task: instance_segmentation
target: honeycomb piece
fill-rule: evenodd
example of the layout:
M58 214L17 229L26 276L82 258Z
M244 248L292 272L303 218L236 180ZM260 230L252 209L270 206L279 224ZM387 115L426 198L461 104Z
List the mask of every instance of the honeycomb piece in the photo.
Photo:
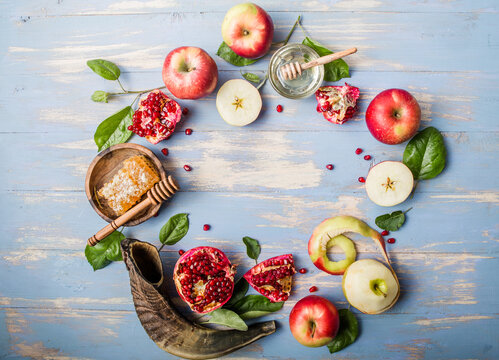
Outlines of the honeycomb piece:
M123 214L138 202L146 192L154 186L159 180L159 176L147 159L142 156L134 156L124 161L123 166L113 178L110 182L106 183L98 192L98 195L104 198L108 204L118 216Z

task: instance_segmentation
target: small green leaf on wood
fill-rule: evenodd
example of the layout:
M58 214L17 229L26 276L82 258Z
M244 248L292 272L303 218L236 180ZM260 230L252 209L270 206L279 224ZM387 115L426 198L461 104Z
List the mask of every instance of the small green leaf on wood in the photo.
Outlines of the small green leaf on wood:
M250 59L242 57L238 55L224 42L222 42L216 54L223 59L233 65L238 66L244 66L249 65L255 63L255 62L260 59Z
M246 246L247 252L248 257L257 261L261 251L261 248L257 240L253 239L253 238L246 236L247 237L243 237L243 241Z
M283 307L284 302L280 302L272 303L269 299L264 296L260 295L247 295L236 303L232 308L242 319L246 320L264 316L279 310Z
M324 65L324 81L328 81L333 82L337 81L343 78L350 78L349 68L346 62L342 59L338 59ZM320 57L325 56L333 53L333 52L318 42L306 36L302 43L302 44L308 46L317 52Z
M248 327L244 321L239 315L232 311L227 309L219 308L208 314L211 318L203 323L210 323L222 325L234 329L241 331L247 331Z
M117 65L109 61L101 59L95 59L93 60L87 60L87 64L95 73L108 80L117 80L120 75L120 70Z
M189 227L189 223L188 214L184 213L180 213L171 217L167 222L161 229L159 235L159 239L162 244L167 245L173 245L179 241L187 234Z
M128 128L132 123L133 110L129 105L118 112L112 115L100 123L94 135L94 141L98 147L98 151L101 151L113 145L114 145L126 142L133 133Z
M107 103L109 94L107 92L98 90L99 91L96 91L92 94L91 99L95 102L103 102Z
M388 214L381 215L375 218L375 222L377 226L384 230L392 231L396 231L404 224L405 220L405 213L412 209L412 207L404 212L400 211L396 211Z
M350 345L355 341L358 336L359 331L358 326L357 320L354 315L350 310L346 309L340 309L339 312L340 322L340 326L338 332L336 336L327 346L331 354L339 351Z
M242 76L247 80L254 83L260 83L261 80L259 76L253 73L248 73L250 72L242 73L241 71Z
M108 236L92 247L87 245L85 249L85 255L89 264L93 266L94 271L103 268L109 264L113 261L122 261L122 255L120 246L121 242L125 237L120 231L115 231Z

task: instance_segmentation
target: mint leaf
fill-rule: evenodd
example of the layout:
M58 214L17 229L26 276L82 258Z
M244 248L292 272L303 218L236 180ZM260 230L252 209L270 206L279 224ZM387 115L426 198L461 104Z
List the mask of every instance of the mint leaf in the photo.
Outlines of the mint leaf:
M91 99L95 102L103 102L107 103L109 94L107 92L98 90L100 91L96 91L92 94Z
M375 222L378 227L385 230L392 231L396 231L404 224L405 220L405 213L412 209L412 207L404 212L400 211L396 211L389 214L379 215L381 216L376 217Z
M254 239L247 236L243 238L244 245L245 244L246 245L248 258L249 257L257 261L259 254L260 256L261 248L257 240Z
M180 213L171 217L167 222L161 229L159 235L159 239L162 244L167 245L173 245L179 241L187 234L189 227L189 223L188 214L184 213Z
M249 65L255 63L255 62L260 59L250 59L242 57L238 55L224 42L222 42L216 54L223 59L233 65L240 66L244 66Z
M121 242L125 237L121 232L115 231L108 236L92 247L87 245L85 249L85 255L89 264L93 266L94 271L103 268L109 264L113 261L122 261L122 255L120 246Z
M253 73L241 73L244 78L249 81L255 83L259 83L261 80L259 76Z
M436 177L444 169L446 162L446 150L443 137L439 131L433 127L428 127L413 137L406 146L403 156L403 163L408 166L413 174L415 180L424 179L422 180L429 179Z
M117 112L106 119L98 126L94 135L94 141L98 147L98 151L101 151L113 145L126 142L133 133L127 127L132 124L132 118L133 112L132 107L128 106Z
M95 73L108 80L117 80L120 75L120 69L113 63L109 61L101 59L87 60L87 64Z

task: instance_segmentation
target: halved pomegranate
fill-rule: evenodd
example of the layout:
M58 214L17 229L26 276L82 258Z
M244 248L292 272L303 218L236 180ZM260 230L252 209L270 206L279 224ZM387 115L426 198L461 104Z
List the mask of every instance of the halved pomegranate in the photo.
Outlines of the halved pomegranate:
M132 118L133 124L127 128L142 137L145 137L150 143L155 144L170 137L174 130L176 125L180 120L182 113L180 105L175 101L171 99L159 90L154 90L139 102L139 106Z
M333 123L342 124L354 115L357 109L357 100L360 94L359 88L351 86L346 83L344 86L325 86L318 89L315 94L318 102L317 111L322 113L325 119Z
M234 287L234 277L236 270L234 265L232 265L224 253L218 249L211 247L203 246L186 251L178 260L174 269L173 277L176 288L179 295L190 307L194 311L198 313L205 313L210 312L222 306L229 300L232 295Z
M244 277L253 288L273 302L287 301L291 290L292 279L292 275L296 273L292 254L286 254L268 259L256 265L245 274Z

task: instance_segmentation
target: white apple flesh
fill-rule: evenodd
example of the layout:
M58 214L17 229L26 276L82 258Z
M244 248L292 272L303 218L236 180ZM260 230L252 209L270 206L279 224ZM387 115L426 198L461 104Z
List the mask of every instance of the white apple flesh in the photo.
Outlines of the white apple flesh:
M349 303L360 311L367 314L379 314L389 309L395 304L398 299L400 292L399 282L393 272L380 262L372 259L363 259L355 262L347 268L343 278L343 291L346 298Z
M249 124L256 120L260 112L262 105L262 100L259 91L252 85L248 81L240 79L234 79L228 81L222 85L217 94L216 101L216 106L219 113L223 120L229 124L235 126L244 126Z
M374 166L369 172L365 182L365 186L368 197L376 204L382 206L393 206L405 201L412 191L414 183L413 175L409 168L401 162L395 161L384 161Z

